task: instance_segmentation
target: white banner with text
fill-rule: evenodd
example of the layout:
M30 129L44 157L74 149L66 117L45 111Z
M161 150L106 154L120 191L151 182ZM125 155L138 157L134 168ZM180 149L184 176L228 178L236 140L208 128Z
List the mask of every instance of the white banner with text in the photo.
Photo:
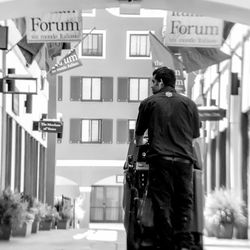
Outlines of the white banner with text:
M26 27L27 39L28 43L35 43L58 42L66 42L77 41L81 40L82 36L82 20L81 11L74 10L72 11L62 11L54 12L44 15L40 17L26 17Z
M183 12L168 12L167 19L167 23L166 28L164 32L164 44L168 46L189 47L203 47L216 48L220 47L222 43L223 25L223 20L207 17L197 15Z

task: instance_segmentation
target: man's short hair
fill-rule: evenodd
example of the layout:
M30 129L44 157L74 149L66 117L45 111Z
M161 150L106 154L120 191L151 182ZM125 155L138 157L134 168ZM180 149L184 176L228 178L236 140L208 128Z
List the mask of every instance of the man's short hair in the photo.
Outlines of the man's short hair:
M159 81L163 80L162 81L164 85L164 86L168 86L175 87L176 78L175 73L175 71L169 68L164 66L165 67L161 67L154 70L152 74L158 82Z

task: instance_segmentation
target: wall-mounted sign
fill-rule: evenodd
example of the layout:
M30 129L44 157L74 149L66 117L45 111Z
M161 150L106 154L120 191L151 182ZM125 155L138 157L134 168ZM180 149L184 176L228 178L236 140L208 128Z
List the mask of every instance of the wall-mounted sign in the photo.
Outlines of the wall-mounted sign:
M183 12L177 12L168 12L167 19L167 24L164 36L164 44L168 46L189 47L220 47L222 43L223 25L223 20L207 17L197 15Z
M44 132L57 133L62 133L63 129L63 122L59 121L47 120L41 120L43 121L39 121L39 126L40 130Z
M58 42L64 42L77 41L81 40L82 36L82 20L81 11L72 10L74 11L63 11L53 12L40 17L26 17L26 27L27 39L28 43L35 43Z

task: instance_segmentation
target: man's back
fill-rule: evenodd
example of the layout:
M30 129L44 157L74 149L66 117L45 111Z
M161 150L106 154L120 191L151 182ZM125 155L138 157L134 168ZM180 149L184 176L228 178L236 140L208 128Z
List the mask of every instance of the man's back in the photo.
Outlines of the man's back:
M199 131L198 113L196 105L193 101L186 97L177 93L174 89L170 87L164 88L158 93L144 100L141 104L140 110L143 110L143 117L145 124L143 126L147 124L150 148L149 157L162 155L163 156L175 156L189 159L193 156L192 143L193 138L199 137L198 131ZM140 117L139 120L137 130L138 132L140 129ZM151 118L145 120L145 117Z

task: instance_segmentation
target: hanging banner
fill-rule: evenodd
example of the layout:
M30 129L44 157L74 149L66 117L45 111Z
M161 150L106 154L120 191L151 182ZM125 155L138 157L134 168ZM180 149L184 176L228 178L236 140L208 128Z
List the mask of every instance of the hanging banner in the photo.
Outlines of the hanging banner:
M177 57L168 50L166 46L151 33L149 33L150 39L150 43L152 55L152 61L153 69L155 69L164 66L168 67L174 70L175 70L176 79L176 83L175 88L178 93L185 93L185 84L184 82L185 78L183 74L183 65L176 59Z
M0 26L0 50L7 50L8 46L8 27L6 26Z
M167 19L167 23L165 31L164 40L164 44L168 46L189 47L210 47L217 48L221 46L222 42L223 26L223 20L207 17L197 15L183 12L177 12L168 12Z
M179 93L185 93L186 90L185 85L185 78L183 72L183 66L180 64L176 64L175 71L176 77L176 81L175 88L178 94Z
M59 61L59 63L55 64L56 65L52 67L50 71L51 74L55 74L63 72L74 68L82 65L82 64L78 57L75 49L73 49L73 50Z
M44 15L40 17L26 17L26 27L27 41L30 43L36 43L59 42L66 42L77 41L81 40L82 36L82 20L81 11L72 10L74 11L62 11L54 12Z

